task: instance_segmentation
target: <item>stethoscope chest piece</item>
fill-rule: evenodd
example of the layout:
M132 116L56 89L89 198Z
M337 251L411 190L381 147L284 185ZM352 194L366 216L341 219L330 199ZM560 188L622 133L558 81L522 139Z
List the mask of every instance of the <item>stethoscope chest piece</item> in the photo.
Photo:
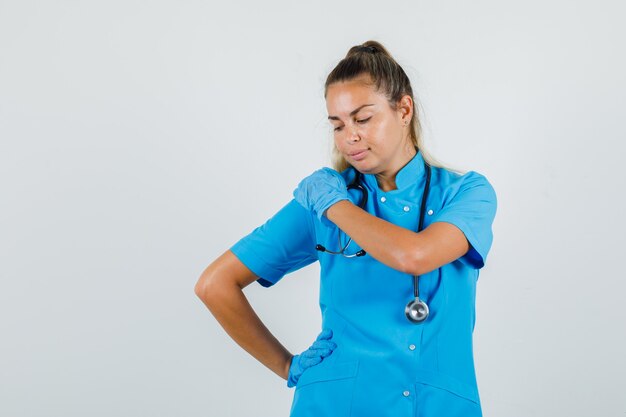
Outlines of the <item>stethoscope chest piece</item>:
M405 310L405 314L408 320L413 323L421 323L426 320L429 314L429 309L427 304L423 301L418 298L415 298L406 305Z

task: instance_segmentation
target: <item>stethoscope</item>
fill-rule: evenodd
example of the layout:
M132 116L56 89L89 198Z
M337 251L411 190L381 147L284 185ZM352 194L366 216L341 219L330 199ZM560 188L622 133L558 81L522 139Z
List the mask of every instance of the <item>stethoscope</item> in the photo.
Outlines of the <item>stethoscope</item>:
M429 314L429 308L425 301L419 299L419 276L413 275L414 296L415 298L408 303L405 308L405 314L408 320L415 324L420 324L426 320ZM431 170L428 163L424 161L426 173L426 181L422 198L418 228L419 233L423 228L426 203L428 197L431 174ZM347 258L360 257L367 253L362 249L353 254L346 254L346 250L351 242L350 237L346 245L342 247L339 234L338 237L339 247L342 249L338 252L328 250L323 246L317 243L316 250L336 255L341 255ZM361 183L362 173L356 169L356 175L352 183L347 186L347 190L357 189L363 194L359 205L364 211L368 198L368 193Z

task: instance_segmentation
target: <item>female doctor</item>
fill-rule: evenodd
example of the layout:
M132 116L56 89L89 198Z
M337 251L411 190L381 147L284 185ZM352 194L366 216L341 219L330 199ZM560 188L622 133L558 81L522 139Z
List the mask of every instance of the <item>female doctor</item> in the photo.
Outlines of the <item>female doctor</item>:
M263 224L246 235L205 269L194 290L229 335L244 349L295 388L290 416L365 417L369 416L474 417L482 415L474 367L472 337L475 321L475 299L477 279L492 244L492 224L496 210L496 194L485 176L473 171L463 174L444 168L424 151L410 82L404 71L379 42L369 41L351 48L328 76L324 88L329 121L334 129L333 169L323 167L301 181L294 192L294 198ZM267 288L277 283L284 275L317 261L321 262L320 301L323 328L308 350L292 355L261 322L241 290L254 281Z

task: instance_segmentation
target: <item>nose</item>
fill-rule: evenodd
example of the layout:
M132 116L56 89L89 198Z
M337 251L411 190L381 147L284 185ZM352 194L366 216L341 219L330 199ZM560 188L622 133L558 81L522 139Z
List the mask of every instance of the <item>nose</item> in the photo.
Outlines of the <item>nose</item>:
M359 140L360 140L360 138L357 127L355 126L353 126L350 130L350 135L349 133L348 140L351 142L355 142Z

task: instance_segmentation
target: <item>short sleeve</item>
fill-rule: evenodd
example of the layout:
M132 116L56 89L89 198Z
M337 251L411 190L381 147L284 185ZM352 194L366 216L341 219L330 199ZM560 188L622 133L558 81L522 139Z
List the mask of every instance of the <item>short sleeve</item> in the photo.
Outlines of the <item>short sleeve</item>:
M495 217L497 206L497 199L494 189L484 176L471 170L463 176L463 181L456 192L435 217L432 222L447 222L455 225L464 233L470 245L468 252L458 259L473 268L478 269L483 267L492 244L493 239L492 224Z
M270 287L280 280L284 275L297 270L318 260L315 239L315 235L311 212L300 205L297 200L293 199L262 225L258 227L235 243L230 249L258 278L257 282L264 287Z

